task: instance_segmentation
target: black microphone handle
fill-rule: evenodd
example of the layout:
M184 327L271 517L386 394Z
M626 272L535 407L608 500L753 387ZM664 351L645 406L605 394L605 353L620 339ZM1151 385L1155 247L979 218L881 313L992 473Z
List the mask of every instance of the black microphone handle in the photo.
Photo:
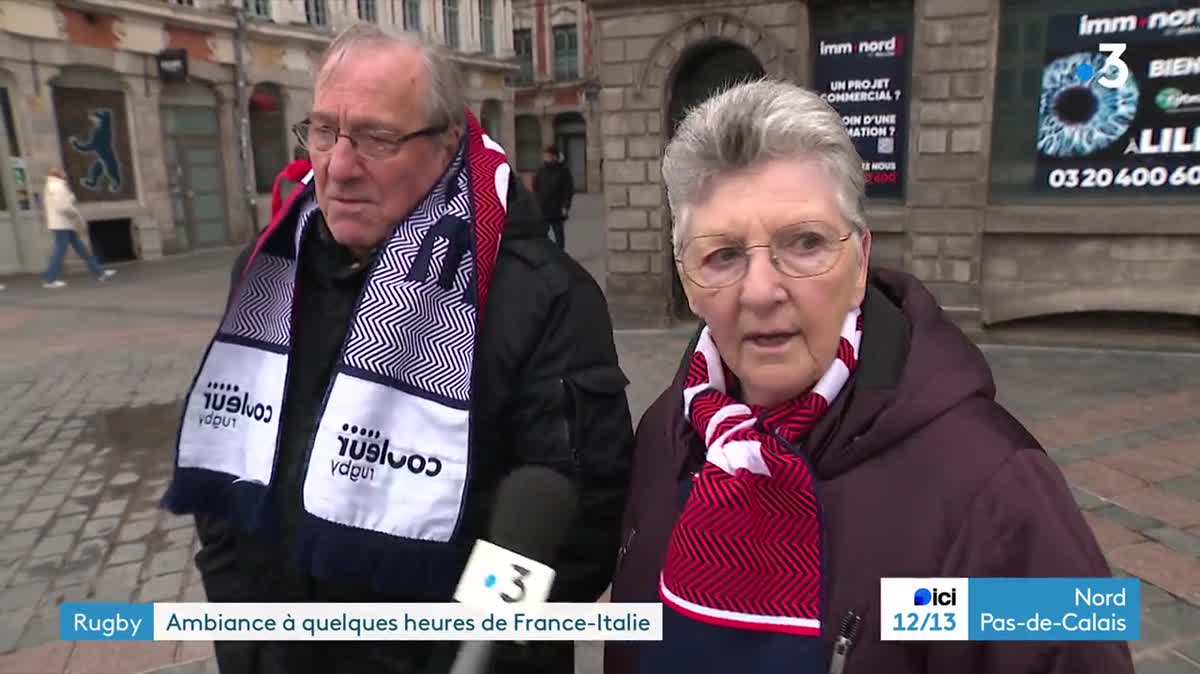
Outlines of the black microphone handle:
M448 674L487 674L494 648L494 641L471 641L463 643Z

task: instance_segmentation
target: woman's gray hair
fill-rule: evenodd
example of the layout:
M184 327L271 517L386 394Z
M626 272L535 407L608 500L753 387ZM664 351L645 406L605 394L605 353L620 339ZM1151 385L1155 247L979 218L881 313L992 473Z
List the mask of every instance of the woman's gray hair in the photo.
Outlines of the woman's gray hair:
M675 255L680 254L689 220L690 210L703 201L719 179L733 172L760 166L770 161L811 158L821 162L837 186L837 200L843 215L861 237L868 231L863 205L865 184L861 158L845 129L840 114L815 93L792 83L763 79L742 83L714 96L688 112L666 149L662 163L662 173L674 222L672 236Z
M406 47L416 50L422 58L428 74L430 93L425 97L428 107L428 124L446 123L452 126L464 126L466 122L465 113L467 105L461 86L461 73L446 51L438 45L432 43L419 33L407 31L391 32L374 23L360 22L348 27L335 37L322 54L317 65L316 85L320 84L349 51L360 48Z

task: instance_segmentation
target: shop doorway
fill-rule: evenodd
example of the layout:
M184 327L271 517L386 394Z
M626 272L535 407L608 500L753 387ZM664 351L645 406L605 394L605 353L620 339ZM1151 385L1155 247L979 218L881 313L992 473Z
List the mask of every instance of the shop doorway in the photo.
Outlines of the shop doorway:
M230 241L225 190L225 164L222 156L216 98L210 90L198 84L171 85L164 91L160 110L164 136L164 151L170 196L177 235L184 244L182 248L200 248L227 245Z
M572 175L576 193L587 192L587 147L586 124L582 114L575 112L557 114L554 124L556 143L563 155L565 163Z

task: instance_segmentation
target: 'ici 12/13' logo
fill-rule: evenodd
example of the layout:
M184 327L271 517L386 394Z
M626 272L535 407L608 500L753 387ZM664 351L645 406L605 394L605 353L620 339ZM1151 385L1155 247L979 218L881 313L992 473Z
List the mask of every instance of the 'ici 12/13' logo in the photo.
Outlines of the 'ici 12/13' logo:
M236 428L238 419L242 418L267 423L272 421L274 412L272 405L253 402L248 391L242 391L239 386L227 382L209 381L205 388L199 422L201 426L211 426L215 428Z
M331 476L341 475L348 477L351 482L362 480L372 481L375 476L375 467L389 467L395 470L406 469L413 474L435 477L443 470L442 461L434 457L427 457L414 453L406 454L395 449L390 449L390 439L383 437L379 430L342 423L341 433L337 434L339 445L338 455L342 460L337 458L331 459Z

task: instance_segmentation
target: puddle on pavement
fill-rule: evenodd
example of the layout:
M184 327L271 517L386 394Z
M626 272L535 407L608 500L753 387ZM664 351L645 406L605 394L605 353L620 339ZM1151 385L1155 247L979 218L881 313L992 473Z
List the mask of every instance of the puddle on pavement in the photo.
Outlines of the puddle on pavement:
M161 450L172 446L175 439L181 412L182 399L169 403L110 409L101 411L88 420L80 439L101 447L110 446L120 453L134 453Z
M71 501L90 510L115 501L126 500L125 506L110 515L121 517L121 523L128 522L131 515L157 508L172 473L175 444L183 399L174 402L110 409L99 412L87 420L77 442L87 443L95 448L79 484L72 493ZM154 527L141 540L151 554L168 547L167 532ZM111 531L97 531L102 536L114 535L119 523L114 522ZM110 514L93 513L91 525Z
M193 533L190 528L166 528L159 505L173 471L175 442L183 400L173 402L107 409L83 418L84 425L66 451L21 451L4 455L0 469L31 470L36 467L37 482L48 481L31 496L57 508L57 515L38 529L21 532L15 535L31 534L26 550L13 549L9 555L0 555L0 588L4 587L20 566L24 578L83 584L92 581L113 549L124 542L145 544L144 555L148 558L170 548L191 545ZM82 540L69 551L50 552L24 563L38 538L60 537L64 534L76 535ZM72 469L55 477L60 467Z

